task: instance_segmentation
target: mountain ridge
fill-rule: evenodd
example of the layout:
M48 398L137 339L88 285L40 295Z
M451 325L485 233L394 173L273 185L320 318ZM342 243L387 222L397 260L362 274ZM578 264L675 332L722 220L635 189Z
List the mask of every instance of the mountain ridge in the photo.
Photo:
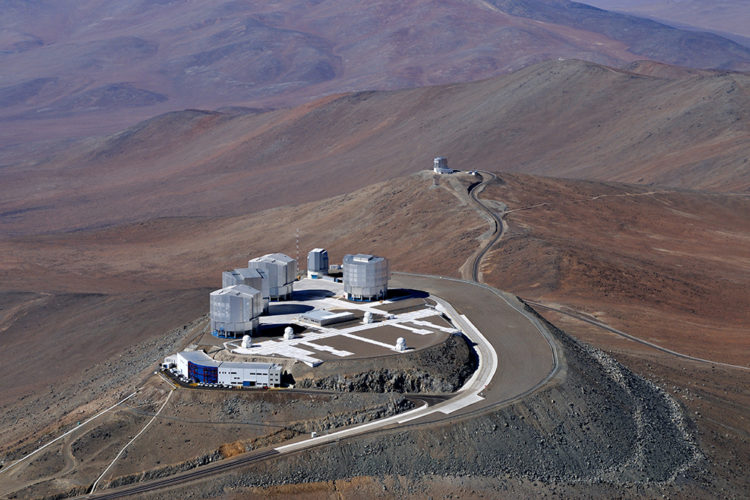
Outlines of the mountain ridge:
M680 188L743 192L750 190L750 172L746 160L750 155L750 74L724 72L689 72L646 66L657 77L580 61L545 62L508 75L475 82L404 90L332 95L295 108L248 114L190 111L162 115L108 138L92 138L47 160L5 166L0 209L0 225L10 233L70 229L163 216L237 214L240 206L262 209L316 200L430 167L432 156L447 155L454 168L469 170L480 168L550 176L662 185Z
M227 106L288 107L330 94L370 89L389 90L478 80L507 73L548 59L575 58L620 67L646 57L667 63L698 67L750 70L750 49L712 34L684 31L651 21L561 0L448 1L420 0L399 5L381 0L348 2L333 0L276 4L221 2L206 6L185 1L120 3L112 0L40 0L33 3L1 2L4 15L0 23L0 63L15 70L0 79L0 122L6 123L0 133L0 148L55 138L83 137L97 133L112 133L146 118L169 111L195 107L214 109Z

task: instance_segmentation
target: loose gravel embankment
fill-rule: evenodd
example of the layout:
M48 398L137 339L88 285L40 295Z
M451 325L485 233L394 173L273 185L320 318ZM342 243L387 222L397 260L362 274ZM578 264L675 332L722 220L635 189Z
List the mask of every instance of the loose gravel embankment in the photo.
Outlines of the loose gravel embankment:
M661 389L631 372L603 352L579 343L552 326L548 325L563 348L567 366L565 380L530 396L521 402L460 420L447 420L427 427L405 426L401 429L347 441L254 465L241 474L228 475L191 492L202 495L220 495L228 488L265 487L278 484L321 482L361 476L381 477L399 475L415 478L426 476L477 476L539 482L550 485L626 486L639 488L642 492L673 481L701 462L702 456L693 439L690 422L686 420L678 404Z

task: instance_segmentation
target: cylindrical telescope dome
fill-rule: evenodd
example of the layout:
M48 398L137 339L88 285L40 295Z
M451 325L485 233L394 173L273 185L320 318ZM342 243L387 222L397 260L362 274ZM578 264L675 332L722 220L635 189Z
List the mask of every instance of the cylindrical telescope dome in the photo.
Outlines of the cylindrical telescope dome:
M263 313L263 299L260 291L245 285L233 285L210 293L210 308L211 330L236 337L242 336L247 333L251 333L258 327L259 321L258 317Z
M453 171L448 165L447 158L442 156L434 157L433 164L433 169L435 173L441 174L448 173L452 173Z
M343 274L344 290L349 300L364 301L382 300L386 298L388 285L389 273L388 261L384 258L366 254L359 254L353 255L349 254L343 258Z

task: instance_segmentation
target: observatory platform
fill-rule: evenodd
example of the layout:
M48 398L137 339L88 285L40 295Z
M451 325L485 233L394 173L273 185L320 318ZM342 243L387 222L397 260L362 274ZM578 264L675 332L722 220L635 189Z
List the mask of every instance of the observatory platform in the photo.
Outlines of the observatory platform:
M253 334L251 346L245 347L238 341L222 341L204 336L200 342L224 346L227 354L231 353L233 359L268 358L292 359L313 366L334 359L353 359L392 355L423 348L440 343L456 329L443 318L440 311L426 303L425 297L403 296L391 300L352 303L346 300L343 284L317 279L304 279L295 283L295 290L289 300L279 303L271 303L268 315L261 316L259 329ZM293 339L284 339L281 332L291 324L296 332ZM403 351L396 348L401 338L406 346ZM327 323L326 318L336 318L344 321ZM372 322L367 323L364 319L367 312Z

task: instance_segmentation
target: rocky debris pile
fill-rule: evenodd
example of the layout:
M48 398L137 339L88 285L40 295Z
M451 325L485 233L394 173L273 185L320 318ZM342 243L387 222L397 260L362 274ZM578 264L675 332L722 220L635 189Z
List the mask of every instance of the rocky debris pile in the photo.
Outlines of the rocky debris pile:
M218 450L213 453L194 458L178 464L130 475L118 477L105 484L99 484L97 491L102 489L123 486L137 482L163 478L201 466L209 464L222 458L221 454Z
M297 379L295 383L298 388L312 388L350 392L442 393L449 393L458 390L474 372L478 365L475 351L470 347L467 339L460 335L452 335L440 344L422 350L386 358L377 358L376 362L369 360L345 361L329 362L325 364L329 374L324 371L311 372L311 376Z
M415 369L404 371L393 371L386 369L371 371L347 376L335 375L319 379L304 379L296 385L301 388L312 388L350 392L373 392L420 393L449 393L455 391L458 387L442 378L436 379L433 375L422 370Z
M330 414L322 419L311 420L294 424L289 427L302 433L318 432L322 432L346 426L355 425L387 417L413 409L415 406L413 402L403 397L394 397L384 404L366 408L359 410Z

